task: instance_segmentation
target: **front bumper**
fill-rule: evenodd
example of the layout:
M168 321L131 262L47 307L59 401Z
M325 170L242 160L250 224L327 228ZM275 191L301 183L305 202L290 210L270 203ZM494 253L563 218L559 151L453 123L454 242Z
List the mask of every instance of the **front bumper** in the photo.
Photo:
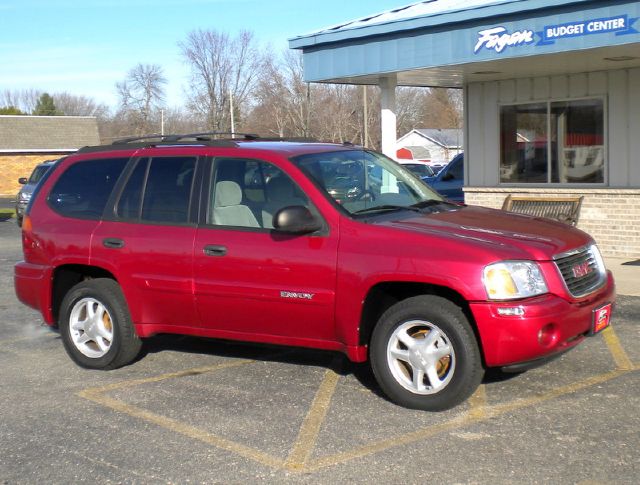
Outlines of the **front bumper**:
M575 347L591 332L593 310L607 303L615 302L615 287L612 275L608 271L606 284L593 294L576 301L569 301L553 294L549 294L527 300L507 302L486 302L472 303L470 307L477 325L486 365L492 367L511 366L532 361L545 360ZM498 309L515 308L521 309L523 315L500 315Z

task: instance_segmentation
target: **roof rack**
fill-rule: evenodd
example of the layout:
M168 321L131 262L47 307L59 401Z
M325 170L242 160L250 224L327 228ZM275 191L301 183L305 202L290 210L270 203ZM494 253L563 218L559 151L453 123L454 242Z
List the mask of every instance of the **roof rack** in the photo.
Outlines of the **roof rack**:
M204 132L184 134L171 134L167 135L161 134L152 134L126 138L115 140L111 145L118 145L147 140L157 139L163 143L171 143L191 139L195 141L209 141L220 140L220 138L215 138L224 135L231 136L231 139L242 138L246 140L251 140L258 139L260 135L248 133L224 132L213 131L215 132Z
M317 140L311 138L299 137L281 138L271 137L261 138L259 135L251 133L223 132L214 131L212 132L204 132L184 134L152 134L128 137L115 140L110 144L95 146L87 146L80 149L78 153L86 153L123 149L134 149L161 146L199 145L225 147L239 147L238 142L245 141L259 141L272 142L276 141L287 142L317 142ZM226 138L218 138L222 136L226 136Z
M279 142L310 143L316 143L320 142L317 139L309 137L258 137L251 140L263 142L274 142L281 141Z

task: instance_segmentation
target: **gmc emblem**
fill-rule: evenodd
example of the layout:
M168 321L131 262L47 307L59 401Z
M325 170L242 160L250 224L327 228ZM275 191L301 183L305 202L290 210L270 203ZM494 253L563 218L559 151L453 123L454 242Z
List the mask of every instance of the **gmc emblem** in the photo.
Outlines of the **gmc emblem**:
M588 262L578 264L574 265L571 269L574 278L581 278L587 275L591 272L592 272L592 269Z

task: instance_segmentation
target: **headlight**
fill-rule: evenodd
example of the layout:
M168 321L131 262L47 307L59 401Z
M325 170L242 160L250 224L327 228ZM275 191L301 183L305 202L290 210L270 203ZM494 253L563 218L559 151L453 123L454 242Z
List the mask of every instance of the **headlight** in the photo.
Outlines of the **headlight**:
M496 300L503 300L524 298L538 295L546 293L548 290L546 283L538 265L530 261L505 261L489 265L484 269L483 278L484 285L489 299Z
M29 201L32 195L32 193L28 192L27 193L21 192L19 196L20 201L25 202Z
M600 251L596 244L594 244L590 246L591 253L593 256L596 262L599 271L604 274L606 273L606 269L604 261Z

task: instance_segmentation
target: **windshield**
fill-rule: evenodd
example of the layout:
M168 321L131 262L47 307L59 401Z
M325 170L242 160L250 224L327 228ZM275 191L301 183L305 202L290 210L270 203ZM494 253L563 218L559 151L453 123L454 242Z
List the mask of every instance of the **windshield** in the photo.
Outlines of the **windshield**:
M408 170L381 154L364 150L346 150L302 155L292 158L293 162L313 179L345 210L351 214L375 212L376 208L382 209L411 209L430 201L440 202L444 199Z
M48 170L50 166L51 165L38 165L33 171L28 181L29 184L34 184L38 182L39 182L42 177Z

